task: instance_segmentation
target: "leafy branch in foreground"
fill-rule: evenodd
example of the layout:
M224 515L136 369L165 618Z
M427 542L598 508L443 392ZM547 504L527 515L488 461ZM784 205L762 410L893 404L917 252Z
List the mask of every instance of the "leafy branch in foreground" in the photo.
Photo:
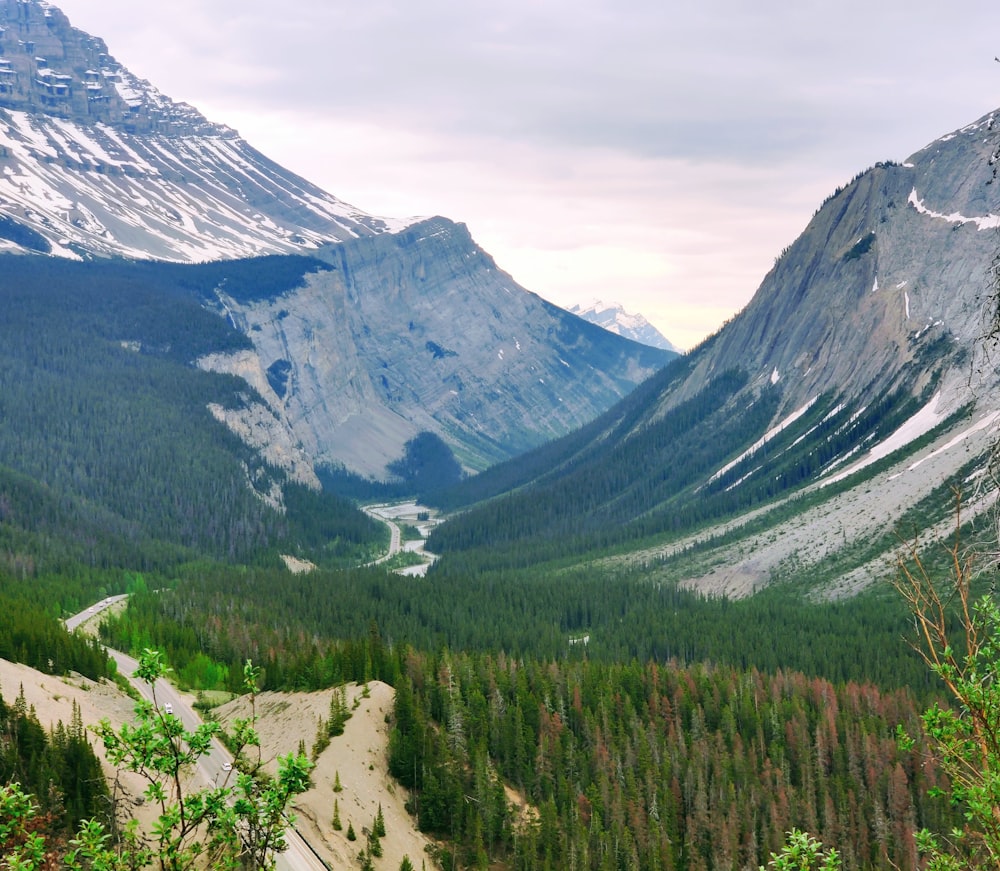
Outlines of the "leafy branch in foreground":
M917 836L917 848L927 856L930 871L975 867L1000 867L1000 669L1000 610L992 594L975 598L972 587L977 574L977 552L963 550L961 542L961 497L955 490L955 539L947 548L949 568L947 581L935 581L920 554L918 542L912 542L898 560L896 587L910 609L919 641L913 645L935 675L940 677L956 704L951 709L935 704L923 714L923 728L932 743L932 752L951 781L950 800L964 807L966 824L943 838L924 831Z
M822 843L810 835L797 829L792 829L781 851L771 854L771 858L767 866L760 866L760 871L771 869L775 871L839 871L841 864L840 856L834 848L824 850Z
M286 849L286 830L291 821L285 812L294 796L308 790L312 765L303 754L281 756L275 777L264 772L254 704L258 688L258 673L248 661L243 671L251 702L251 717L236 721L231 742L236 754L235 785L230 787L228 770L222 783L198 789L194 783L198 763L210 753L221 726L206 722L187 732L178 717L156 700L155 683L168 672L158 651L145 650L135 675L153 687L153 701L141 700L135 706L135 721L115 730L106 718L93 730L102 738L109 761L120 770L136 772L148 782L144 797L159 809L159 818L145 834L133 819L118 833L109 832L99 821L84 821L63 860L71 871L134 871L154 865L160 871L189 871L194 868L235 869L273 869L276 855ZM38 807L15 783L0 789L0 845L6 849L2 866L17 871L31 871L54 866L44 839L32 830Z

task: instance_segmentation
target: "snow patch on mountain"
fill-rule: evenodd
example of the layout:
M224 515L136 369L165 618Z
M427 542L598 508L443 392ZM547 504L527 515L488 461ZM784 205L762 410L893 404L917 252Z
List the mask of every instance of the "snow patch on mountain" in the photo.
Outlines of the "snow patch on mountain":
M984 216L968 217L956 211L946 215L932 210L925 206L914 187L909 196L908 204L912 206L921 214L932 218L944 220L950 223L961 225L969 223L974 224L978 230L983 230L1000 228L1000 216L991 213Z
M268 253L304 253L326 243L405 229L416 221L373 218L274 165L235 135L221 127L212 134L171 137L159 134L131 135L104 123L87 127L72 120L0 109L0 212L43 236L57 256L112 256L194 262L245 257Z

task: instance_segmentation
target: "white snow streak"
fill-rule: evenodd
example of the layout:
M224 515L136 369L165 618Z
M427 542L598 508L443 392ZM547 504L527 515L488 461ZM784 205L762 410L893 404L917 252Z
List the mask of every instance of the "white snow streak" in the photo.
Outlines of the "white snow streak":
M1000 411L995 411L986 415L981 419L956 435L946 443L926 456L918 460L909 466L907 471L913 471L923 463L958 445L968 437L979 431L988 427L992 427L1000 416ZM893 478L898 477L896 474Z
M941 422L946 416L945 412L937 408L941 395L939 391L927 404L887 438L873 447L869 452L852 465L822 482L822 486L838 482L857 471L879 460L928 432Z
M789 426L793 424L808 411L817 400L818 396L811 399L803 406L788 416L767 432L749 448L736 458L721 468L710 477L710 482L720 477L747 457L753 454Z
M978 230L997 229L1000 225L1000 216L990 214L978 217L968 217L956 212L947 215L928 209L919 198L915 188L912 188L907 202L921 214L938 219L961 225L969 223L975 224Z

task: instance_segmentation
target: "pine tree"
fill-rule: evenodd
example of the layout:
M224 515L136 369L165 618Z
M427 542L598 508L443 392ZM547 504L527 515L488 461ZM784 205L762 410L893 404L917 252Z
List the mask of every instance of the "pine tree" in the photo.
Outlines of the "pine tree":
M357 837L355 831L351 822L349 823L346 836L349 841L356 841Z
M342 825L339 810L339 801L335 798L334 805L334 811L333 815L332 826L335 831L342 831Z
M384 854L379 839L373 830L368 833L367 838L367 852L373 857L379 858Z
M378 838L385 837L386 833L383 811L380 803L379 803L376 817L373 826L373 834Z

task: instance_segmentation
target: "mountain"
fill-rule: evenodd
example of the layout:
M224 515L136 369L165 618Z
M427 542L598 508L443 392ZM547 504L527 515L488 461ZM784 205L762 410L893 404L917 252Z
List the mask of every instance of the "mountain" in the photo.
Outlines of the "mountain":
M715 335L671 365L585 429L466 483L441 502L450 509L484 503L438 528L428 547L439 552L475 554L483 564L537 565L554 558L647 566L652 577L674 578L703 591L744 596L780 579L793 579L828 596L853 592L884 573L886 557L917 529L932 537L951 527L952 484L969 491L966 518L990 502L975 498L1000 417L1000 388L994 347L983 339L997 306L996 259L1000 243L1000 189L993 168L1000 152L1000 133L991 114L922 148L903 164L880 163L828 197L798 239L779 258L746 308Z
M196 362L205 369L239 375L252 387L242 409L213 407L215 415L272 462L314 485L325 469L383 479L421 433L442 440L466 470L477 470L578 427L618 400L674 356L606 334L540 299L512 281L474 241L465 227L442 218L395 220L368 215L268 160L230 128L210 122L191 106L173 101L117 63L102 40L72 27L64 14L44 0L0 0L0 251L91 262L109 258L194 263L271 255L305 255L321 264L304 265L294 285L234 294L225 275L199 299L249 340L238 354L204 354Z
M253 343L253 350L199 359L201 368L240 375L253 385L263 401L252 402L232 424L237 431L261 431L254 421L279 419L287 439L271 431L259 445L297 444L321 467L343 466L366 475L384 476L386 466L400 456L402 446L423 431L440 434L466 468L479 469L578 428L616 401L673 356L614 336L567 313L519 287L471 238L465 226L434 218L397 233L352 240L318 249L313 255L327 267L306 276L303 287L277 295L242 296L217 289L218 309Z
M613 333L649 346L680 353L680 349L673 344L640 314L629 314L620 303L607 303L596 299L584 304L575 304L567 310Z

